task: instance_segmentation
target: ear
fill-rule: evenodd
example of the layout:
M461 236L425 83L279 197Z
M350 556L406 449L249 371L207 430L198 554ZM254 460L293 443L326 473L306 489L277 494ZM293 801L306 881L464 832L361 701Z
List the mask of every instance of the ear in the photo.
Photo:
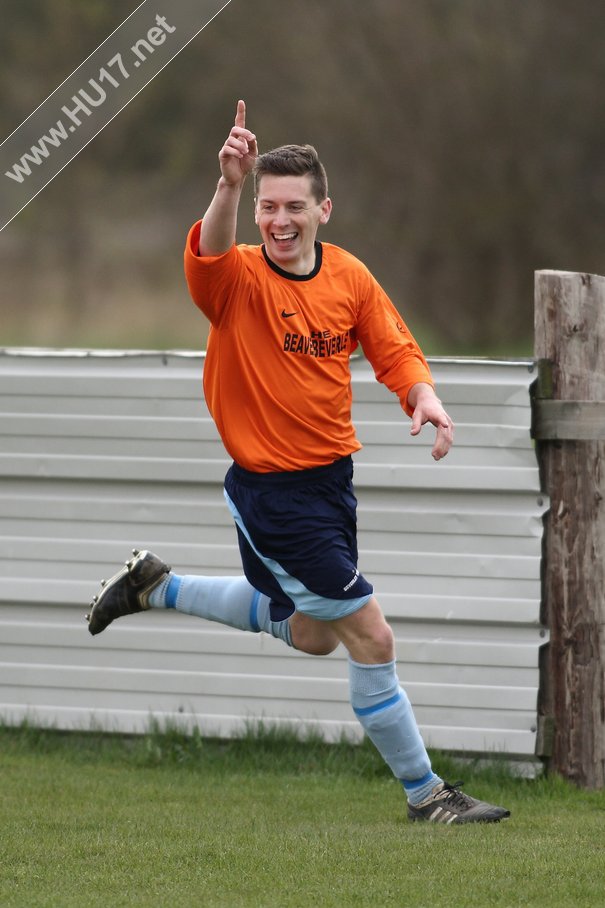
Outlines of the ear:
M254 220L256 225L258 225L258 201L256 197L254 199Z
M331 214L332 208L332 203L330 198L326 198L321 204L320 224L326 224L329 220Z

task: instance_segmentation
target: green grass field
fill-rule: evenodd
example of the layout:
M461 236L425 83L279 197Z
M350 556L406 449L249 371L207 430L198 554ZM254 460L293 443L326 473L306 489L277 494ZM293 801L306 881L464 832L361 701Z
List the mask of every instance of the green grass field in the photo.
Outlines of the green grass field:
M434 767L451 781L464 777L468 793L510 807L512 818L498 825L443 828L406 822L402 790L385 769L371 746L327 745L317 741L298 742L284 735L264 733L225 743L166 731L135 738L95 734L64 734L25 727L17 729L0 728L0 905L4 908L88 908L122 906L202 906L206 908L348 908L354 906L602 906L605 902L605 794L580 791L556 778L529 781L513 777L505 765L459 767L443 754L434 754Z

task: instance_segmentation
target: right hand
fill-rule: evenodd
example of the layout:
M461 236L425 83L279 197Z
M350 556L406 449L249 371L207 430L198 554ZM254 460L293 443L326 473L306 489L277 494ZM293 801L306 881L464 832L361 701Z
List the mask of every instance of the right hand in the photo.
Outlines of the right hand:
M245 127L246 109L245 102L239 99L234 125L219 154L219 161L223 180L230 185L240 185L253 168L258 153L258 149L255 135Z

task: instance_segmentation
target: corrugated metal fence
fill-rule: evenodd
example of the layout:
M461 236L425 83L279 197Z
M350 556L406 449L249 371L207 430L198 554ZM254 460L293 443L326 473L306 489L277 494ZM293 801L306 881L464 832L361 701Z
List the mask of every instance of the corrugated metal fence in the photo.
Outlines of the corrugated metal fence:
M327 737L360 734L348 703L346 655L342 647L330 657L312 657L289 650L269 636L242 633L181 614L155 611L122 619L96 639L89 636L83 616L100 579L113 573L133 546L153 548L180 573L239 574L235 532L222 497L222 480L229 463L201 397L202 355L181 353L93 353L5 350L0 356L0 716L12 723L25 717L62 728L102 727L113 730L145 730L152 715L198 725L207 734L234 735L251 719L316 727ZM413 440L398 403L375 379L365 361L352 361L355 419L364 448L356 457L361 569L371 579L396 636L400 677L409 694L428 745L437 748L530 755L535 751L539 647L546 640L539 621L542 514L546 508L529 431L531 362L431 361L441 396L457 425L456 448L438 465L430 457L433 429Z

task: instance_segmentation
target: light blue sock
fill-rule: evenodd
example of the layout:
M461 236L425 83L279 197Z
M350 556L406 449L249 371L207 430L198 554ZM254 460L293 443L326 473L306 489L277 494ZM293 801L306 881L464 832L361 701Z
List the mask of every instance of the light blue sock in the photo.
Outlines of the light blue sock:
M416 722L410 702L405 692L400 686L394 661L385 664L371 665L361 664L349 659L350 698L353 709L364 729L394 774L401 782L410 803L417 804L424 800L441 780L432 770L430 761Z
M271 621L269 609L270 599L253 588L245 577L222 577L191 575L180 576L172 573L151 593L149 600L152 607L159 608L173 608L179 611L236 628L257 633L264 631L292 646L289 620L277 622Z

